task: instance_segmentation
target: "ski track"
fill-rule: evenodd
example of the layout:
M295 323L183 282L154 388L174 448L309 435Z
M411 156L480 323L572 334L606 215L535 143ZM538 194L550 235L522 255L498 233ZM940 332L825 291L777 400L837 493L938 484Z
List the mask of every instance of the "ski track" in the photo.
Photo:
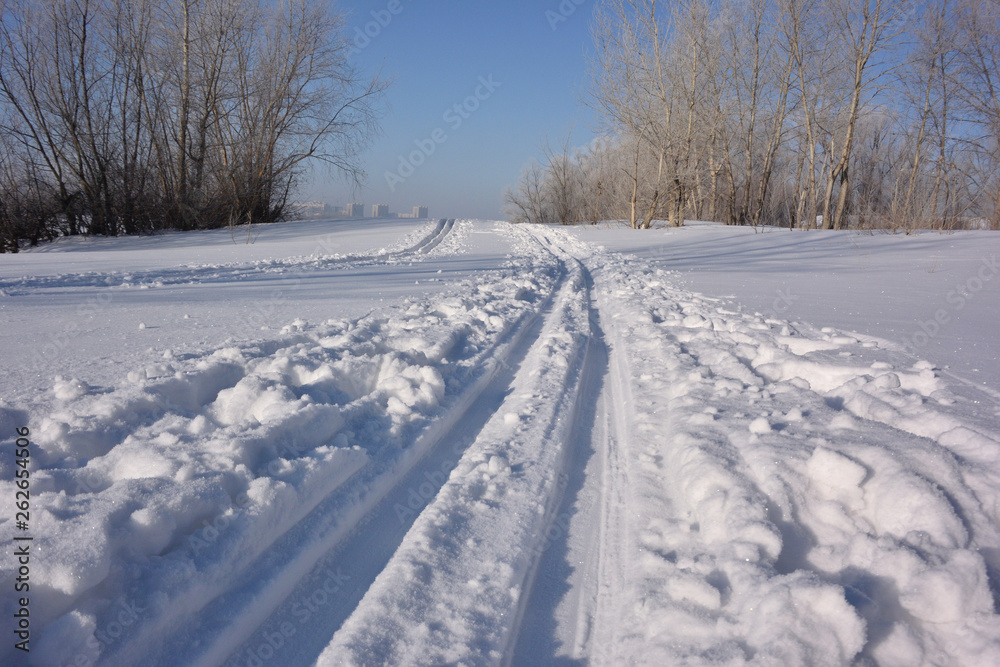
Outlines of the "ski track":
M37 547L70 556L38 566L42 663L64 665L81 658L106 665L631 664L823 665L1000 664L1000 441L992 414L998 399L878 340L744 313L718 300L677 288L671 271L579 241L560 229L501 226L516 248L505 268L480 274L441 296L349 321L289 324L280 337L140 370L105 395L71 379L56 384L61 406L37 429L49 469L33 477L41 524L61 522ZM328 256L137 274L90 274L10 281L0 286L10 295L22 290L232 280L247 272L318 270L455 253L468 223L442 219L397 248L355 257ZM135 616L119 638L94 640L125 608Z

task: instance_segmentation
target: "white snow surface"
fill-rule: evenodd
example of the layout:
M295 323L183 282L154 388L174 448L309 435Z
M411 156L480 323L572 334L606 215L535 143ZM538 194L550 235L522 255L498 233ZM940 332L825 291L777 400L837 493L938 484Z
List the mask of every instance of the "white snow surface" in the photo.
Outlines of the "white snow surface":
M740 230L699 223L680 230L528 227L484 220L294 223L258 228L251 245L225 231L110 240L71 240L0 259L0 538L3 542L0 663L19 665L620 665L1000 665L1000 356L997 349L1000 236L984 233L901 236ZM17 527L16 428L30 428L30 518L28 531ZM15 593L14 537L30 536L30 593ZM23 595L31 597L31 653L14 649L14 617Z

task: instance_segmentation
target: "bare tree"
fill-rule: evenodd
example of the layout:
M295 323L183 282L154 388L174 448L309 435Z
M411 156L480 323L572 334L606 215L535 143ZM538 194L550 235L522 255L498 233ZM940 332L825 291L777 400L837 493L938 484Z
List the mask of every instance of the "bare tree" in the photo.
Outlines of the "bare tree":
M543 155L546 163L545 198L551 210L551 214L555 222L565 225L574 224L585 219L583 191L584 183L584 174L581 164L581 153L570 149L570 135L568 132L559 149L555 151L547 141L543 147Z
M508 188L505 194L506 212L513 223L546 223L551 221L549 213L549 206L545 196L545 170L536 161L532 161L524 170L515 189Z
M898 0L829 0L829 28L843 51L844 67L850 74L847 91L850 100L839 114L840 132L830 132L830 169L827 175L826 191L823 198L823 226L828 229L841 229L844 225L850 189L850 174L849 167L854 147L855 135L863 107L878 91L873 91L883 73L877 66L876 57L898 36L899 25L904 14L904 3Z
M22 184L33 183L57 202L64 233L120 234L175 226L182 229L280 220L289 197L308 161L321 161L354 182L362 177L358 150L377 130L382 95L387 84L380 76L364 77L348 62L349 45L342 16L324 0L168 0L5 0L0 7L0 127L24 153Z
M909 164L899 175L889 216L892 226L908 230L933 224L942 230L954 225L953 198L950 185L953 142L951 136L956 40L954 20L953 0L938 0L925 6L923 14L914 26L915 42L910 58L900 70L898 89L904 100L902 118L910 124L901 128L908 141Z
M622 164L621 171L628 179L628 222L634 229L641 225L638 212L645 185L640 167L644 152L651 151L663 155L666 150L663 142L668 138L655 131L655 126L661 122L661 110L656 107L650 93L661 72L659 27L656 21L656 0L610 0L597 8L594 25L594 35L597 46L597 54L592 66L592 84L588 101L605 117L608 132L634 148L629 154L629 161ZM659 200L663 173L660 167L650 200L650 210L655 210Z
M785 138L791 83L795 59L780 29L781 18L774 3L763 0L750 0L745 4L735 6L726 18L726 80L732 83L722 90L724 95L732 98L725 106L727 133L726 173L729 183L729 224L760 224L779 150Z
M1000 168L1000 5L994 0L983 2L961 0L957 9L960 36L958 53L959 87L962 103L976 131L970 149L980 154L987 166L978 176L978 187L984 191L993 211L984 208L983 213L988 216L993 229L1000 230L1000 179L996 176Z

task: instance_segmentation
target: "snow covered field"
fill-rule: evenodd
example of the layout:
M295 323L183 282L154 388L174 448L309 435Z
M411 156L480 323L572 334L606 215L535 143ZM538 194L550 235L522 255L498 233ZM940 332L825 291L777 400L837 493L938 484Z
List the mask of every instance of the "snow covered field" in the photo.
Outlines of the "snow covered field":
M77 665L539 664L1000 665L1000 354L997 343L1000 236L988 233L906 236L738 230L709 225L636 233L621 229L521 227L474 221L291 223L261 229L254 245L236 245L228 232L62 243L0 260L0 497L2 664ZM14 649L21 598L16 549L30 544L30 655ZM17 428L30 429L30 520L17 527Z

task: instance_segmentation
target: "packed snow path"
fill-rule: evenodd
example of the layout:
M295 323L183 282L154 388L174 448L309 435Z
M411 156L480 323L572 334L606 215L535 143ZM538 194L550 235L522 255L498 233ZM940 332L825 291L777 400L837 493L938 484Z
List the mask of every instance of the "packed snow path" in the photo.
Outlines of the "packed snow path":
M41 451L33 473L37 562L35 664L185 665L678 664L841 665L1000 664L1000 402L994 390L962 383L887 341L770 318L679 288L676 275L648 261L615 253L556 229L440 221L397 248L355 256L313 256L243 265L157 269L140 279L167 284L439 260L464 254L461 238L488 233L511 248L506 265L482 270L439 293L353 319L291 323L279 335L134 370L115 387L99 392L78 378L55 379L50 404L1 406L4 424L28 417ZM124 274L93 272L6 282L7 299L52 288L121 287ZM13 468L1 462L4 503L13 499ZM14 531L7 508L0 530L8 544ZM21 657L2 646L4 664ZM14 602L5 589L3 615Z

